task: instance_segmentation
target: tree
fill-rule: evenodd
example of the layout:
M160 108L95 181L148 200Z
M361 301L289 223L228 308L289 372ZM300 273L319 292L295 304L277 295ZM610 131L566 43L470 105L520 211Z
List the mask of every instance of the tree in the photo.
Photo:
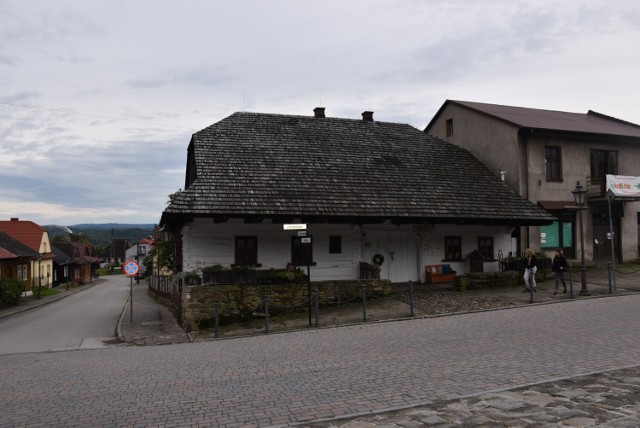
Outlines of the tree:
M158 267L159 269L173 271L175 267L175 243L173 240L168 242L162 241L157 242L153 250L157 258Z
M168 205L176 201L181 194L182 193L182 189L178 189L177 191L169 195L169 200L165 203Z

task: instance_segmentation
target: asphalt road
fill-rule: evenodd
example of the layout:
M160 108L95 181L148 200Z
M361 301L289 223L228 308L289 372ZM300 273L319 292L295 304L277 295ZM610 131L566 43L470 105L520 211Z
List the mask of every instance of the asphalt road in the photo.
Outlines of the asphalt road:
M118 319L129 295L129 279L123 276L107 277L100 283L88 289L42 307L0 320L0 355L21 353L92 348L105 348L104 342L117 336L115 331Z
M385 411L443 400L460 398L577 375L604 371L638 364L640 351L640 295L627 295L613 298L583 299L561 304L535 305L519 308L413 320L259 336L237 339L153 347L113 347L105 349L38 353L0 356L0 426L206 426L239 427L307 424L324 419Z

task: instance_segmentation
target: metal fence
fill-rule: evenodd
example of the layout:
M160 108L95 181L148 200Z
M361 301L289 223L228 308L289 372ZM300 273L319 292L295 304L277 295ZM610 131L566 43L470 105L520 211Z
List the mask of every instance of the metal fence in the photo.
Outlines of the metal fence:
M284 315L292 313L299 313L307 309L309 312L309 326L318 327L322 309L329 308L341 305L360 302L362 306L362 322L368 322L368 306L367 302L378 300L398 300L407 302L409 306L409 310L407 316L411 317L415 316L414 300L414 285L410 280L406 287L397 289L396 292L389 295L382 296L374 294L368 285L363 285L359 293L353 295L334 303L326 303L321 306L319 303L319 289L314 289L310 298L302 301L298 304L293 306L271 305L268 297L264 296L262 299L259 315L264 318L263 327L265 333L270 333L270 328L269 323L273 313ZM213 337L218 339L220 321L219 314L222 302L214 302Z

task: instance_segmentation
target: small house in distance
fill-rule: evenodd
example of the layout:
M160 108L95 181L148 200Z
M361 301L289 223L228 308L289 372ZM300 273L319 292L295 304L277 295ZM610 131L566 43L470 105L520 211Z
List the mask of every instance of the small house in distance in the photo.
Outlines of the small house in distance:
M488 271L498 270L497 255L511 251L511 233L515 226L549 224L556 218L520 196L466 150L426 134L410 125L373 121L373 112L365 112L359 120L325 117L324 108L315 108L313 116L248 113L236 113L194 134L188 147L185 188L164 210L160 223L174 232L178 268L186 272L216 264L250 266L260 269L283 269L289 266L311 266L312 281L358 279L367 265L378 264L381 278L396 282L425 281L425 265L445 264L458 273L469 272L470 266L466 256L477 249L485 255L484 268ZM306 233L284 229L289 224L304 225Z

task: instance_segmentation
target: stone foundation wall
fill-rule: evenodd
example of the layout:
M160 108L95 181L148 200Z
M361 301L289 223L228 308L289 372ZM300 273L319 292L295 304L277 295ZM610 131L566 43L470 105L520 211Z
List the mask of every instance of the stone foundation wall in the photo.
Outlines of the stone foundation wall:
M308 289L307 284L283 284L275 285L235 284L233 285L185 285L182 294L182 303L183 317L185 330L191 331L198 330L202 324L211 324L214 317L214 304L218 302L218 313L220 325L242 321L263 313L263 298L268 297L270 315L296 310L305 310L308 304ZM377 296L387 296L392 293L390 281L385 280L356 280L352 281L334 281L312 282L311 287L313 297L314 290L318 290L318 298L320 306L345 302L362 296L362 287L367 286L367 293L373 294Z

